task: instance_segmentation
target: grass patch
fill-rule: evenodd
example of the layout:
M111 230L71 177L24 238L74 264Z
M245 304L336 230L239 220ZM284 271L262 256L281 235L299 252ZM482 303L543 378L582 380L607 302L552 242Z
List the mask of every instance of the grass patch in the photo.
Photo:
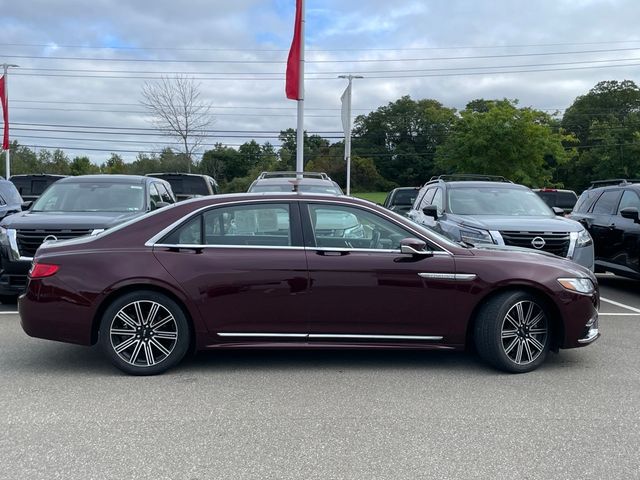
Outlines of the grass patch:
M387 192L359 192L357 193L352 193L352 196L374 202L374 203L383 204L385 199L387 195Z

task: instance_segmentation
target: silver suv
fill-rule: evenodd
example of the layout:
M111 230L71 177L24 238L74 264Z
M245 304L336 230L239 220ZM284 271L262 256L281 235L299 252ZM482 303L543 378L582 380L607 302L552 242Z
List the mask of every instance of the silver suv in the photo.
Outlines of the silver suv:
M249 193L276 192L287 192L320 193L334 195L344 195L338 184L332 180L326 173L316 172L303 172L299 174L292 171L276 171L274 172L262 172L258 177L251 185L248 190Z
M593 242L587 230L579 223L564 217L564 211L559 208L552 209L535 193L527 187L513 183L501 177L470 175L443 175L431 179L420 191L408 216L412 220L444 234L457 241L475 245L480 248L520 247L553 254L567 258L592 270L594 266L594 251Z

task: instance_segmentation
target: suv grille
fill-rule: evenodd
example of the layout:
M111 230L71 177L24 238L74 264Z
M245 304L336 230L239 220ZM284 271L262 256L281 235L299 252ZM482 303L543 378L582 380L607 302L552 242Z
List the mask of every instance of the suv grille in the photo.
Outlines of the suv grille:
M566 257L569 251L570 239L570 234L567 232L533 232L511 231L501 231L500 233L504 241L505 245L529 248L536 250L540 250L554 254L562 257ZM537 237L542 238L545 244L542 248L536 249L533 245L532 241Z
M19 229L16 231L16 235L19 251L21 256L29 257L33 257L36 251L43 242L46 237L51 235L55 236L58 240L70 239L90 234L93 230L89 229Z

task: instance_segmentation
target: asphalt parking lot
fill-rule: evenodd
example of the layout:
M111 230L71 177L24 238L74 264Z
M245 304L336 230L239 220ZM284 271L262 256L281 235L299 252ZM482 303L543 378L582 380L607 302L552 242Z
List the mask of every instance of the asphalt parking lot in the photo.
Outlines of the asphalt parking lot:
M0 479L143 478L148 479L275 478L414 478L631 479L640 477L640 283L605 274L600 277L602 301L600 325L603 337L591 347L554 354L540 370L524 375L501 374L486 367L472 354L421 352L221 352L199 354L163 376L140 378L125 376L110 366L98 350L28 338L22 331L13 305L0 307Z

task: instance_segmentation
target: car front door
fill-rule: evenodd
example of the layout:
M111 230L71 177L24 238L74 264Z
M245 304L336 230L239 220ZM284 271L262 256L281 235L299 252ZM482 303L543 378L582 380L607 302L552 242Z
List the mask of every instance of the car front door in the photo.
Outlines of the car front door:
M272 338L279 340L292 340L306 338L307 320L305 312L305 297L308 285L307 263L300 230L299 209L296 203L284 202L245 202L232 205L214 207L189 219L154 246L155 255L198 307L210 333L218 334L223 341Z
M605 190L592 207L590 216L587 227L594 241L594 251L596 260L600 259L604 261L609 262L614 255L615 250L614 243L615 214L619 201L621 193L621 189L614 189L610 190Z
M450 280L456 272L453 256L442 248L430 244L433 254L412 256L400 253L400 240L419 235L373 209L334 203L310 202L302 205L302 211L310 279L308 302L310 340L322 341L326 339L350 342L381 340L411 340L417 338L422 341L437 340L448 334L452 317L456 316L456 284Z

